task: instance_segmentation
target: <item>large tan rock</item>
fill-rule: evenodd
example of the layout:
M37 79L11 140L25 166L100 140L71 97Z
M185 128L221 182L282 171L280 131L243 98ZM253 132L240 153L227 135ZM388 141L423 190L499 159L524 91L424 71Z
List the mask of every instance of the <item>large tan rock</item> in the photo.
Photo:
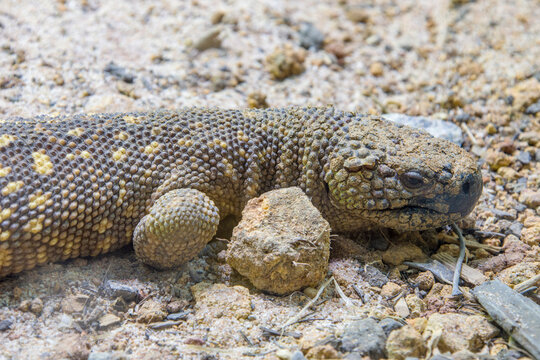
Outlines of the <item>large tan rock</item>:
M277 294L285 294L309 286L317 287L327 273L330 243L330 226L300 188L293 187L271 191L249 201L242 214L242 220L234 230L227 252L227 262L238 272L249 279L253 285L259 289Z

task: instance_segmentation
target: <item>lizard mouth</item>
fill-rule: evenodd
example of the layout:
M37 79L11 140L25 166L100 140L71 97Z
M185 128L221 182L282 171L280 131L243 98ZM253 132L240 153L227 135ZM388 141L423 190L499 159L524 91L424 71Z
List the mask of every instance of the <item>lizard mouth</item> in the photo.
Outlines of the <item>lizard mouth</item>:
M443 212L430 208L413 205L409 205L398 208L383 210L369 211L367 215L368 218L382 227L385 227L400 231L415 231L431 229L444 226L463 218L462 214L458 212L453 213Z
M438 222L430 219L447 219L446 221L442 221L444 225L464 217L470 213L476 204L482 192L482 180L479 173L475 173L463 177L461 186L456 194L446 193L431 197L420 197L412 200L410 204L396 210L409 217L425 217L433 223Z

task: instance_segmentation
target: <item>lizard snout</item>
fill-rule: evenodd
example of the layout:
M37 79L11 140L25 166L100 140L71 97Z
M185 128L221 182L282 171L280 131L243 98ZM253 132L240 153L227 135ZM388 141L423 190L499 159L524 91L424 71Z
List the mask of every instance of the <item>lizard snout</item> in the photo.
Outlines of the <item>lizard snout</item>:
M446 200L446 201L449 206L449 213L459 213L464 216L471 212L480 196L482 192L483 183L481 175L478 171L474 173L465 175L459 185L459 190L457 191L457 195L449 195Z

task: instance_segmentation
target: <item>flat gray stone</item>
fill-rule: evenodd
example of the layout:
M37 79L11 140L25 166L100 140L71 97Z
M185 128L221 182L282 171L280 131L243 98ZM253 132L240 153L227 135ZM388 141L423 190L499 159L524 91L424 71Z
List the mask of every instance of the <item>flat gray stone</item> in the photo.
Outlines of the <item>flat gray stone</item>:
M477 300L485 309L494 321L510 335L515 340L519 343L536 359L540 359L540 306L512 289L505 284L498 280L492 280L484 283L478 286L472 291Z
M357 354L361 357L367 356L372 359L377 359L385 357L386 335L382 328L377 321L371 318L364 319L352 322L345 327L343 335L341 339L341 350L345 352L350 352L353 359Z
M461 146L463 142L463 135L460 127L451 122L437 119L419 116L409 116L404 114L394 113L390 113L381 115L386 120L396 123L424 130L433 136L436 137L448 140L456 144Z

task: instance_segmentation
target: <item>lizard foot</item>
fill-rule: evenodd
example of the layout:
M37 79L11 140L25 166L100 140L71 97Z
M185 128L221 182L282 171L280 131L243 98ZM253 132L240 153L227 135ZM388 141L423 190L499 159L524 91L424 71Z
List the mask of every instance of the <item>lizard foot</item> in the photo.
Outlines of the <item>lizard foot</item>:
M135 229L133 237L133 243L137 258L146 264L159 269L166 269L175 267L195 257L212 238L215 234L219 223L219 212L212 200L206 194L194 189L176 189L168 192L160 197L150 209L149 213L141 219Z

